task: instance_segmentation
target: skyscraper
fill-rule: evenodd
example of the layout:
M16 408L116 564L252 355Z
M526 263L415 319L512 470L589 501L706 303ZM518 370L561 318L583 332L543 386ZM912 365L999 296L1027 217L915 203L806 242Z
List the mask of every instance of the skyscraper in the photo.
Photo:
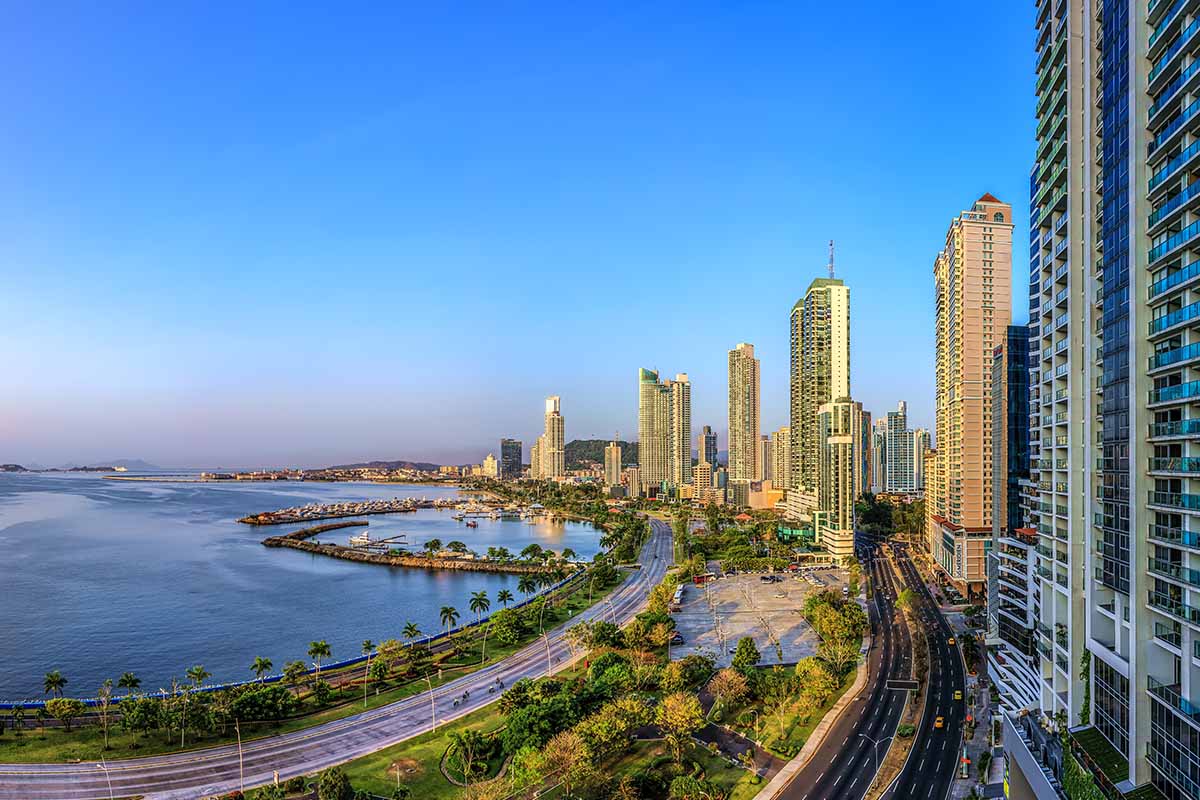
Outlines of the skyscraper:
M759 480L773 480L773 468L772 445L770 436L764 434L759 437L757 456L756 473Z
M830 277L813 280L805 294L794 306L791 313L791 392L790 425L793 468L790 483L792 491L817 495L820 462L820 430L818 426L818 415L821 405L850 396L850 339L849 290L842 280Z
M887 424L886 419L875 420L872 432L872 481L870 487L872 492L877 493L884 490L886 455L886 440Z
M540 479L542 476L542 461L541 457L543 436L538 436L535 441L530 450L530 458L529 477L532 479Z
M861 493L869 492L872 484L873 454L873 438L872 415L858 403L862 428L859 438L859 473L858 486Z
M759 359L755 358L753 344L741 343L728 353L728 467L730 480L749 481L762 479L759 473L760 369Z
M930 435L928 430L919 428L913 431L914 445L914 462L916 490L923 493L926 487L926 459L931 447Z
M791 436L789 426L783 426L775 432L771 438L772 448L772 482L775 487L786 490L790 487L791 453Z
M618 441L615 437L606 447L604 453L605 475L605 485L610 487L620 485L621 479L621 472L622 450Z
M967 210L960 213L949 226L943 248L934 260L935 310L935 426L937 439L938 481L931 496L927 489L926 511L928 548L935 564L962 594L983 595L986 583L986 552L991 546L992 518L992 473L991 356L993 348L1001 343L1011 319L1010 297L1012 244L1011 206L986 193ZM889 446L888 461L894 457Z
M522 469L523 445L519 440L505 438L500 440L500 478L512 480L520 477Z
M894 411L889 411L883 422L883 449L887 454L883 461L883 491L908 493L917 492L918 456L916 434L908 428L908 404L901 400Z
M481 465L481 472L484 477L496 478L499 477L499 462L493 453L489 453Z
M862 417L860 405L846 396L835 401L823 404L818 411L819 484L818 510L816 516L816 541L840 562L854 555L855 503L860 493Z
M715 468L718 462L717 457L718 451L716 434L712 431L710 426L704 425L698 443L698 458L706 462Z
M691 483L692 479L691 432L691 385L687 373L679 373L673 381L667 381L670 403L668 422L668 481L675 487Z
M565 422L560 410L560 396L549 396L545 401L544 432L540 442L540 455L541 461L540 478L557 478L565 475Z
M675 380L660 382L657 371L641 369L639 373L639 461L640 475L643 485L652 489L659 489L665 484L677 487L691 481L691 414L690 383L686 373L680 373Z
M1169 800L1200 797L1200 766L1196 710L1200 705L1200 470L1199 310L1200 232L1196 203L1198 31L1195 10L1189 2L1128 3L1072 0L1057 5L1043 0L1036 16L1037 160L1030 176L1030 474L1024 511L1037 534L1031 595L1036 604L1039 695L1034 713L1006 718L1004 730L1064 715L1073 740L1104 750L1123 791L1149 784ZM1035 757L1018 737L1011 737L1016 764ZM1022 775L1037 781L1036 763Z

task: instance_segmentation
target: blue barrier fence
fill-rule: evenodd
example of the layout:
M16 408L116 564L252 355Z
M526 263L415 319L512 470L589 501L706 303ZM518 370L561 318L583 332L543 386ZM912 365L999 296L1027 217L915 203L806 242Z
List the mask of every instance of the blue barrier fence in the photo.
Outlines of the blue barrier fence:
M281 673L251 680L218 684L205 684L190 691L203 693L212 692L252 685L261 685L281 682L285 677ZM428 645L474 627L482 626L490 620L492 612L475 623L467 624L432 635L413 640L409 645ZM582 569L561 581L526 599L509 606L510 609L520 609L580 578L587 573L587 569ZM0 710L11 710L19 706L27 710L35 711L45 706L46 699L30 699L23 701L0 701ZM369 656L361 655L353 658L322 665L321 671L335 670L365 662ZM140 696L165 699L171 696L171 692L163 690L135 695L114 696L110 702L114 704L131 696ZM76 698L89 707L96 707L100 705L100 699L93 698ZM305 675L316 674L316 667L306 670ZM498 609L495 614L504 609Z

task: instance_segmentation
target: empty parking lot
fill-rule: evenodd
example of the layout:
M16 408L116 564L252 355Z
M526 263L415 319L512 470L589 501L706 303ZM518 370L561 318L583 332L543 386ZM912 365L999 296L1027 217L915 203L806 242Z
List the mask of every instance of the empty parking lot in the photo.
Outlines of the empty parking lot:
M752 638L762 656L761 664L792 664L815 653L819 639L801 615L804 598L810 593L826 587L840 590L844 580L843 570L829 570L810 573L817 586L800 577L787 574L776 574L777 581L764 582L760 574L741 574L722 577L703 586L685 585L680 609L672 614L684 643L673 648L672 655L677 658L693 653L713 654L719 666L728 666L732 657L730 651L743 636Z

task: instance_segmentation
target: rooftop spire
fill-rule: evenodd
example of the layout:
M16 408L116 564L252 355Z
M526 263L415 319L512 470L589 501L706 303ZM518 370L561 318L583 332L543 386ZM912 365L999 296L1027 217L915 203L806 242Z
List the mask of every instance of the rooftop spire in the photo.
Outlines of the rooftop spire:
M834 280L835 274L834 245L834 240L829 240L829 255L828 268L829 278Z

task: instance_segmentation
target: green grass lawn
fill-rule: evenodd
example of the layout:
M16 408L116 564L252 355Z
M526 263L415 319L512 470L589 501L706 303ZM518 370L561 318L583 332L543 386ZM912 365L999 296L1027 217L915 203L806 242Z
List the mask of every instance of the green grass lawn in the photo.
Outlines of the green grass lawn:
M59 728L27 729L19 737L10 729L8 717L1 717L5 722L5 729L0 738L0 762L16 763L111 759L163 754L180 750L178 730L169 740L165 732L155 732L147 736L122 732L117 724L110 727L109 750L103 750L103 734L97 725L76 726L69 734ZM341 694L342 701L337 705L274 724L266 723L242 724L242 742L303 729L392 703L426 690L429 684L421 678L378 692L370 688L365 707L361 687L348 686ZM589 601L588 585L585 581L556 606L546 608L544 624L549 631L610 594L622 583L592 593ZM482 668L483 640L471 640L463 655L442 662L442 674L432 676L432 685L436 687ZM489 664L503 659L537 639L536 632L514 645L503 646L489 639L486 646ZM186 749L208 747L237 741L231 725L225 735L216 734L200 737L189 731ZM25 726L34 724L33 712L26 710ZM323 672L322 678L336 674ZM623 579L629 574L621 573Z
M684 754L684 761L696 761L704 769L704 777L729 793L729 800L750 800L763 788L761 782L755 782L755 776L747 770L731 764L722 757L714 755L704 747L695 744ZM671 753L663 742L651 741L641 741L634 744L630 750L604 767L604 773L616 777L638 773L651 767L652 763Z

